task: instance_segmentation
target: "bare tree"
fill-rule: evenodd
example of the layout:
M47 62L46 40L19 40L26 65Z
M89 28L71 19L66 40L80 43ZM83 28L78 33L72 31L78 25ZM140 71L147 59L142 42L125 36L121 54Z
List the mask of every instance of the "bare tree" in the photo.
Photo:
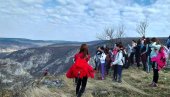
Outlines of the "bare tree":
M147 19L143 20L145 21L142 21L138 24L136 29L138 34L140 34L142 36L146 36L146 30L149 25Z
M103 33L98 35L97 38L100 40L113 40L114 38L114 29L112 28L106 28Z
M109 40L107 41L111 44L113 44L116 39L116 42L120 40L121 42L121 38L124 37L125 33L124 32L125 28L123 24L121 25L119 25L116 32L114 29L115 28L106 28L103 33L97 36L98 39L101 40Z
M121 39L125 34L124 31L125 29L124 25L122 25L118 26L118 28L115 36L116 36L117 39Z

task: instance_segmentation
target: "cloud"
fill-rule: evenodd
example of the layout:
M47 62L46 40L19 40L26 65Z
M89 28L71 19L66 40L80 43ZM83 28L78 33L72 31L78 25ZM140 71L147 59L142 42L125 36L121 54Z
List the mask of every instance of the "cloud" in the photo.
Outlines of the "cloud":
M116 26L120 24L124 24L126 28L126 35L129 36L133 35L134 36L138 36L135 30L137 23L145 19L146 17L149 22L148 36L152 36L157 34L162 36L164 35L168 35L168 29L166 29L170 27L170 16L169 18L170 12L169 13L170 5L170 0L4 0L6 1L0 0L0 25L2 25L4 18L6 21L5 26L0 28L0 32L6 37L8 37L7 33L13 35L17 37L18 34L31 32L32 33L31 37L29 34L28 38L41 39L49 39L46 36L54 37L52 39L72 40L87 41L96 39L96 33L103 32L104 28ZM7 28L11 27L16 25L21 26L20 30L14 28L11 30ZM34 28L35 25L38 29L28 29L30 28ZM32 35L38 35L39 33L40 37L38 37ZM10 22L17 22L15 25ZM71 35L67 33L73 33ZM24 23L24 26L21 25Z

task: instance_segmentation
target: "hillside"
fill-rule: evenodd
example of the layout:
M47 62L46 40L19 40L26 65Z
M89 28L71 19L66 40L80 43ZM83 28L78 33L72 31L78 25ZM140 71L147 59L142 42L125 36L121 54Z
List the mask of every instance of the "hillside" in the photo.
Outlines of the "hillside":
M0 85L3 95L13 93L13 95L22 95L22 96L12 96L15 97L23 97L23 95L21 94L25 93L24 95L28 97L45 97L41 95L51 95L47 97L60 97L59 94L63 95L62 97L75 97L73 86L73 81L65 78L64 74L73 63L73 58L75 54L78 50L81 44L79 43L60 43L58 44L49 45L41 47L34 47L15 51L7 55L3 55L4 57L0 59ZM160 80L160 87L153 91L149 90L153 88L147 87L151 80L153 74L148 74L140 70L138 72L136 68L132 68L128 70L125 70L123 76L124 76L122 84L118 84L111 81L109 77L104 81L94 80L89 80L88 88L85 97L114 97L121 96L121 92L124 97L128 97L129 94L133 97L137 96L141 97L156 97L157 92L160 90L164 90L161 95L165 95L165 96L169 95L167 91L169 91L169 85L168 79L170 78L169 71L161 72L162 77ZM93 59L97 46L102 46L108 42L100 41L94 41L92 42L88 42L89 48L89 52L91 55L90 65L94 66L94 61ZM47 68L50 74L48 78L42 79L43 73ZM125 45L130 44L132 39L137 39L135 38L127 38L123 40ZM44 94L43 90L44 91L48 91L48 93ZM52 82L57 80L57 84ZM103 91L105 96L99 96L102 95ZM31 96L28 94L37 95L35 96ZM43 85L49 85L48 88ZM165 41L165 38L161 40L161 41ZM164 78L168 78L165 81ZM164 96L157 96L160 97L164 97ZM17 89L19 91L14 91ZM11 97L10 95L6 97ZM52 92L52 90L56 92ZM150 91L150 93L146 91ZM151 96L152 94L155 95ZM60 78L59 83L58 82ZM58 88L55 87L60 87Z
M157 88L155 88L148 86L151 82L152 78L152 73L149 73L149 74L143 71L136 68L136 67L132 67L129 69L123 70L123 82L121 83L114 82L111 80L111 76L107 76L106 80L98 80L97 78L93 79L89 79L87 85L86 90L83 96L81 97L169 97L170 95L169 90L170 92L170 70L164 70L160 72L159 85ZM49 76L39 79L34 82L35 84L26 91L22 93L21 92L22 97L69 97L75 97L75 86L73 82L73 79L68 79L63 75L54 77L49 75ZM4 97L8 97L10 96L6 96ZM99 74L95 75L98 76L98 75Z

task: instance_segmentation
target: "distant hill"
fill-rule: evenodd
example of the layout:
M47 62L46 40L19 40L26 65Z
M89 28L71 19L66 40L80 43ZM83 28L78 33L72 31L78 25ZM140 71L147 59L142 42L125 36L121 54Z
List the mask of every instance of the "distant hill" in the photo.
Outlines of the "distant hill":
M75 42L66 41L56 40L52 41L54 40L34 40L19 38L0 38L0 53L1 55L8 54L8 53L23 49L38 47L40 47L54 44L58 44L73 43L77 43Z

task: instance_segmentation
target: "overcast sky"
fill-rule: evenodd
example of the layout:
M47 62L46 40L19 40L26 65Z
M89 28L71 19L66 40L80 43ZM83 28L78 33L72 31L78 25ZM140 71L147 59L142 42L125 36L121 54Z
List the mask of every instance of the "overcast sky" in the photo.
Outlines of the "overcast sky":
M146 35L151 37L156 36L167 37L170 33L170 0L0 0L0 37L20 38L24 38L40 40L59 40L82 41L89 41L96 40L96 34L103 32L105 28L110 27L116 27L121 24L125 25L125 32L127 37L133 37L140 36L136 32L136 26L138 22L142 21L146 18L148 19L149 25Z

